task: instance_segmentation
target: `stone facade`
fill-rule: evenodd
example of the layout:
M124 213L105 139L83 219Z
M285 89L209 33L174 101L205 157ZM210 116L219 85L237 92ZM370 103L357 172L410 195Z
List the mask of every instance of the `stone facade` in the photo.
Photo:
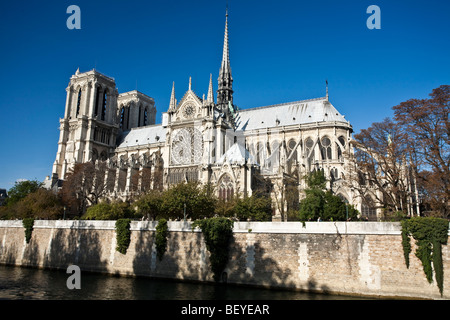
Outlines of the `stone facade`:
M400 223L372 222L307 222L304 228L300 222L236 222L230 248L230 258L223 277L228 283L350 295L406 298L450 299L450 251L448 245L442 246L442 256L444 268L444 292L441 298L435 281L429 284L425 276L421 262L414 254L416 248L413 240L409 270L404 263ZM169 230L167 249L161 261L157 257L154 243L156 222L146 221L135 221L131 223L131 242L125 255L116 251L115 221L37 221L35 223L30 243L26 244L24 237L24 229L21 221L0 221L0 264L65 269L72 264L78 265L82 271L91 271L125 275L133 275L199 281L214 281L209 266L209 254L200 231L192 231L190 222L168 222Z

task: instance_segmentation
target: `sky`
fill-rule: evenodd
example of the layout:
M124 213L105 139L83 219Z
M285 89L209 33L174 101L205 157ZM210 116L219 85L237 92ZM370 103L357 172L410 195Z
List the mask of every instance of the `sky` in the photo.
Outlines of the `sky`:
M192 88L198 96L206 95L211 73L215 91L222 55L226 7L228 2L229 42L235 104L242 109L321 97L325 96L327 79L331 104L352 123L355 133L393 115L392 107L413 98L427 98L433 89L450 82L450 1L422 0L318 0L314 1L288 0L269 1L263 0L154 0L140 1L134 0L56 1L16 0L0 2L0 112L1 134L0 163L0 188L9 189L18 181L25 179L42 181L51 174L59 140L59 119L64 116L66 91L70 78L79 67L81 73L94 69L115 79L119 93L136 89L154 98L157 111L156 123L161 123L162 112L167 111L173 81L178 101L183 97L192 76ZM80 7L81 29L69 29L66 24L72 13L66 13L70 4ZM371 4L380 7L380 29L368 29L367 24L373 13L366 10Z

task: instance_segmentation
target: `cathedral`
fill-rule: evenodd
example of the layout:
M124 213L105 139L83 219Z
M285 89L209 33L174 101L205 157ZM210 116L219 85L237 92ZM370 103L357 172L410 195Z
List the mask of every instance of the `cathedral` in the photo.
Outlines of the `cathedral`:
M247 109L238 109L233 100L233 81L229 52L228 29L228 14L226 14L223 52L216 92L211 75L207 96L200 97L192 90L190 78L188 89L180 100L176 99L174 83L172 88L169 106L163 114L161 124L155 124L156 109L154 99L136 90L122 93L118 92L114 79L94 70L83 72L77 71L71 78L68 86L64 117L60 122L60 135L52 179L63 180L76 163L102 161L107 164L108 192L112 198L126 199L134 194L156 187L167 188L171 185L187 181L196 181L213 184L218 197L225 199L235 196L250 195L267 182L271 184L270 195L273 201L273 220L286 220L286 213L297 205L305 186L303 176L314 170L323 170L327 179L328 187L345 201L355 205L361 212L361 206L346 181L348 160L353 154L351 143L352 126L329 101L328 88L324 97Z

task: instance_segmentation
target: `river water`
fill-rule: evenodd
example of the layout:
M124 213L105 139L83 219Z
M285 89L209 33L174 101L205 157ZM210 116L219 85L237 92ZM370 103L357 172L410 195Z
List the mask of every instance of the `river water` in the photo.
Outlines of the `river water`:
M81 271L81 289L68 289L66 282L71 275L62 270L48 270L0 265L0 300L323 300L358 299L354 297L307 293L285 290L278 290L230 285L220 285L184 282L140 277L122 277Z

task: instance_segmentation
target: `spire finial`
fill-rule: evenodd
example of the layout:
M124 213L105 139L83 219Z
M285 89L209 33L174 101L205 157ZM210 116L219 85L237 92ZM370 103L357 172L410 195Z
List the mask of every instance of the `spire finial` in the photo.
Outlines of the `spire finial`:
M176 107L175 91L174 82L173 83L171 95L169 109L169 111L174 111Z
M210 103L214 103L213 87L212 78L212 74L210 74L209 89L208 87L207 102Z
M328 100L329 99L328 88L328 82L326 79L326 99Z
M189 77L189 91L191 91L192 83L191 77Z

